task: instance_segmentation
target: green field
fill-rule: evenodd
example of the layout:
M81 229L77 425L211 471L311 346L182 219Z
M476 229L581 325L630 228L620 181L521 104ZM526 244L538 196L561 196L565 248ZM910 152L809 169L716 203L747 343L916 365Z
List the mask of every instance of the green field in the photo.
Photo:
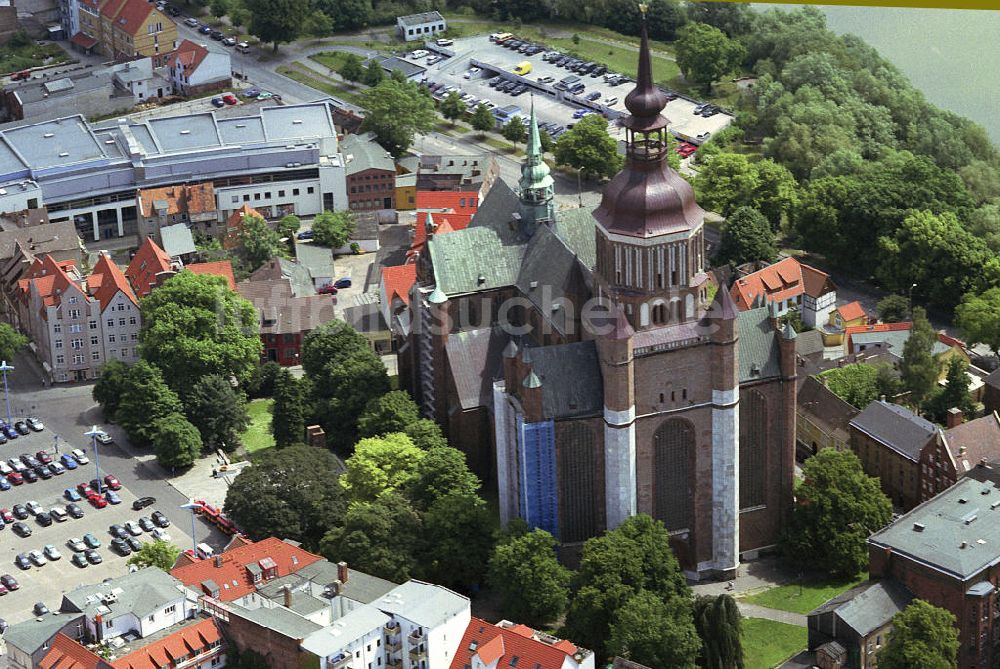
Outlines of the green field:
M281 66L277 68L278 73L318 90L352 103L358 104L359 94L346 86L337 83L323 77L323 75L312 71L298 63L293 63L293 66Z
M742 620L743 646L746 662L746 669L772 669L807 647L807 628L774 621L757 618L746 618Z
M791 584L775 587L758 594L744 597L742 601L765 607L803 614L807 614L824 603L848 589L860 584L866 580L866 575L853 579L832 579L806 582L801 584Z
M247 452L251 454L273 447L275 442L271 432L271 408L273 404L273 399L255 399L248 404L248 413L250 417L250 425L241 438Z
M346 52L329 51L308 56L313 60L330 69L339 73L344 65L348 55Z
M10 73L30 68L67 62L70 60L65 51L55 44L38 45L33 41L27 44L19 47L8 45L0 46L0 73Z

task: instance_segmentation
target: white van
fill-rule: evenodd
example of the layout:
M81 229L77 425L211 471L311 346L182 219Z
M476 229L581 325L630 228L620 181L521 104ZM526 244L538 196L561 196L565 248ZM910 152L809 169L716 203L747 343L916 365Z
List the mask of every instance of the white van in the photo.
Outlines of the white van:
M206 560L212 558L214 554L214 549L209 545L205 543L199 543L196 547L196 555L201 559Z
M240 42L236 45L236 49L240 52L245 54L249 52L250 48L249 42Z

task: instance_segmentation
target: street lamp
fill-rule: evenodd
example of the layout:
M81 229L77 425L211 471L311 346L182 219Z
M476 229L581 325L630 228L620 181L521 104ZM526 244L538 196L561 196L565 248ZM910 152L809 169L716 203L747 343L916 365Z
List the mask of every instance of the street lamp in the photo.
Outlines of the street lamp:
M85 436L91 437L92 449L94 456L95 465L97 477L96 476L98 494L103 494L102 487L102 482L100 474L98 449L97 446L97 438L102 432L94 425L90 431L85 433Z
M14 371L15 367L8 364L5 359L0 365L0 372L2 372L3 378L4 390L6 406L7 420L9 425L12 421L7 379L7 372Z
M917 287L917 283L913 282L910 287L908 294L908 302L909 310L911 313L911 320L912 318L912 293L914 288Z
M197 544L195 528L195 516L197 508L198 510L202 506L192 501L186 504L181 505L180 508L191 510L191 525L192 533L191 531L193 555L197 557Z

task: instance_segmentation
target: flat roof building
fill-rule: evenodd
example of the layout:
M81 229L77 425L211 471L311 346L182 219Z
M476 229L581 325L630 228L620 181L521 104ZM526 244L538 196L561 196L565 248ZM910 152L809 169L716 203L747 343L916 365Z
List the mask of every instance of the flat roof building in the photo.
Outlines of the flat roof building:
M410 15L397 17L397 28L400 36L406 41L421 40L434 34L443 32L448 28L445 19L438 11L432 11Z

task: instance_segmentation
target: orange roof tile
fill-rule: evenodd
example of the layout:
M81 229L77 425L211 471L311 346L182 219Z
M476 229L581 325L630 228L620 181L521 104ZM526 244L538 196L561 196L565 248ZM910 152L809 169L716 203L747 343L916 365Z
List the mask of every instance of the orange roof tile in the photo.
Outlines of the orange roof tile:
M846 344L849 350L853 349L852 335L856 334L886 332L907 331L912 329L912 323L908 322L900 323L881 323L846 327L845 332Z
M258 211L246 204L233 212L228 218L226 222L226 235L223 239L222 244L224 249L232 249L239 245L239 238L242 227L242 221L245 216L251 216L263 218Z
M851 321L865 316L866 314L864 309L858 300L847 304L842 305L837 308L838 313L844 321Z
M323 558L273 537L252 544L236 546L231 546L220 554L221 566L215 566L215 560L202 560L192 564L176 566L171 571L171 575L196 590L203 591L201 584L207 580L213 581L219 588L219 600L224 601L231 601L257 590L246 569L246 564L257 563L266 558L271 558L276 564L278 577L293 573Z
M964 342L943 332L938 332L937 337L938 341L950 347L957 347L963 349L967 348Z
M156 275L172 268L169 256L150 238L146 238L133 257L125 273L139 298L149 294L156 282Z
M102 658L79 643L60 632L56 634L48 651L38 664L39 669L94 669L105 664Z
M827 274L809 266L802 264L795 258L787 258L776 263L736 280L731 289L731 298L742 311L748 309L759 295L765 294L769 302L780 302L804 293L817 298L833 289Z
M185 38L168 58L168 66L173 67L179 67L189 74L194 72L208 54L208 49L204 46L191 41Z
M213 275L220 276L226 278L231 290L236 290L236 285L232 263L228 260L189 264L184 268L196 274Z
M134 37L137 36L147 18L153 13L157 11L153 5L146 0L126 0L118 13L114 21L114 25L125 32ZM170 18L163 16L164 23L170 22Z
M87 35L81 32L77 32L71 39L70 41L84 49L88 49L94 47L99 41L95 38Z
M432 214L432 220L437 227L434 234L442 234L467 228L471 222L473 215L472 213L436 212ZM411 254L421 251L426 241L427 234L426 223L428 212L417 212L416 224L414 230L414 238L411 244Z
M384 267L382 271L383 278L383 282L385 286L386 298L390 305L395 297L399 297L405 304L409 305L409 293L410 289L416 281L416 265L411 263L398 266Z
M108 255L101 253L93 271L87 281L90 294L100 302L102 312L106 309L113 298L120 292L124 293L133 304L137 305L138 301L135 294L126 277L118 266L112 262Z
M418 191L416 197L416 210L452 210L458 213L473 214L478 208L478 196L476 192L453 191Z
M205 652L211 645L223 640L214 618L207 618L195 624L182 627L175 632L152 643L114 660L111 664L116 669L158 669L165 666L174 666L180 657L187 657Z
M210 181L201 183L140 190L139 197L140 214L149 218L157 214L154 210L156 201L166 202L167 208L163 215L189 214L194 215L215 211L215 202L214 187Z
M517 666L532 669L562 669L568 655L570 658L579 651L578 647L568 641L562 640L551 643L541 640L535 631L525 625L515 625L508 627L493 625L481 619L472 617L449 669L462 669L473 664L472 657L477 654L482 662L488 666L499 659L497 666L508 666L504 659L518 656Z
M18 283L23 298L27 299L32 285L46 307L60 304L62 295L72 286L79 287L67 273L69 271L75 271L75 264L72 260L56 261L48 254L36 259L28 269L24 277Z
M113 19L119 12L126 1L127 0L106 0L100 7L100 14L106 18Z

